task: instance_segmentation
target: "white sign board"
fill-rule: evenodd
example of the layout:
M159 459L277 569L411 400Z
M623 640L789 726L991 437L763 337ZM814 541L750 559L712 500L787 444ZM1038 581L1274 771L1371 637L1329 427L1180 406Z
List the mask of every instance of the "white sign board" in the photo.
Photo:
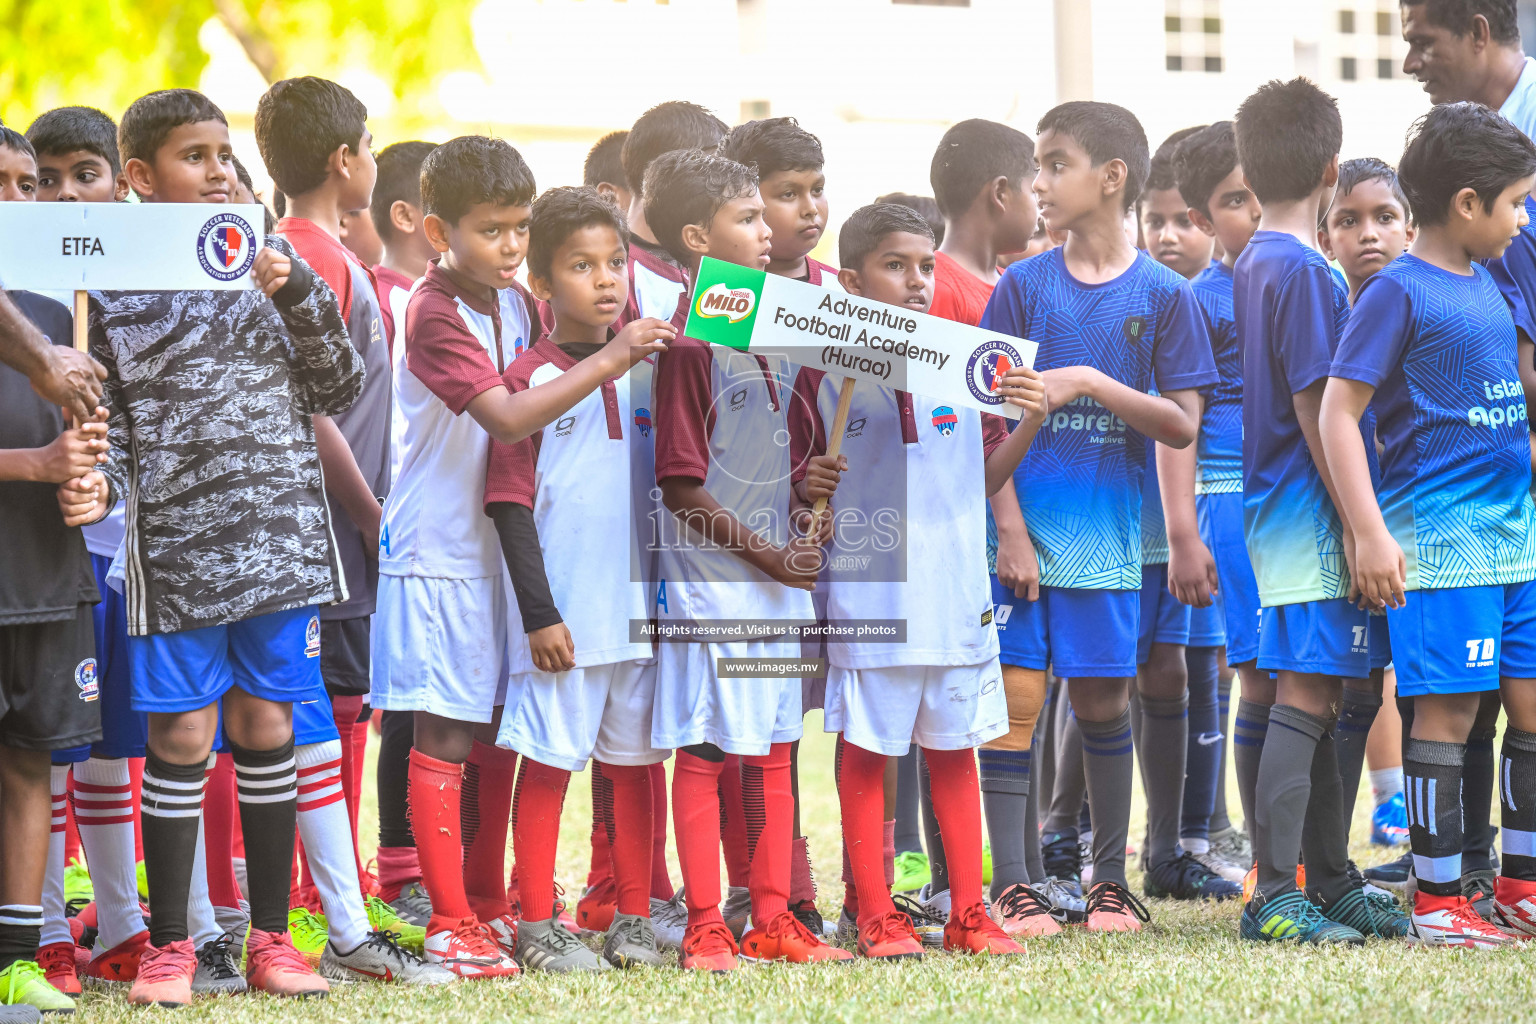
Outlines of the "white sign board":
M263 208L259 205L126 203L0 202L0 288L42 291L117 290L238 290L254 286L249 273L263 241Z
M1011 337L900 307L854 296L705 257L701 262L690 304L686 332L691 337L744 351L785 351L799 365L948 402L954 405L1017 420L1023 414L995 391L1004 375L1013 367L1032 367L1038 345L1032 341Z

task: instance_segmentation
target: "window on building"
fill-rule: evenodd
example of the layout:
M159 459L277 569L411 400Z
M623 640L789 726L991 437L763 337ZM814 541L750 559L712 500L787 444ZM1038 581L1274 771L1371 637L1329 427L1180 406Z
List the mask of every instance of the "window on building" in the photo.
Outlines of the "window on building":
M1221 72L1224 66L1222 52L1222 20L1219 0L1165 0L1165 26L1166 55L1165 66L1168 71L1201 71L1214 73Z
M1381 37L1395 37L1397 34L1394 27L1391 12L1384 10L1379 10L1376 14L1376 34Z
M1395 72L1396 64L1394 60L1387 58L1380 58L1376 61L1377 71L1377 79L1386 80L1393 78Z
M971 0L892 0L892 4L901 5L928 6L955 7L971 7Z
M743 100L740 105L741 117L742 122L767 118L770 114L771 107L769 100Z
M1338 12L1339 32L1346 35L1355 33L1355 19L1356 15L1354 10L1345 9Z
M1355 57L1347 56L1340 59L1340 78L1345 81L1355 81L1357 78L1357 60Z

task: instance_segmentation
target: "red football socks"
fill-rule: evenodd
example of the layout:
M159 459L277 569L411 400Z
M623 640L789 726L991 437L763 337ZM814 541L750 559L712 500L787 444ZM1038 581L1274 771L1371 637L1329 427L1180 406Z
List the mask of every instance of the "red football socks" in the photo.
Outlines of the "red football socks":
M723 845L728 885L739 888L748 886L750 869L749 828L744 808L744 797L741 773L741 757L727 753L719 771L719 804L721 811L718 824L720 841Z
M590 835L591 854L587 886L594 888L613 875L612 856L609 841L613 820L613 788L604 771L604 766L594 759L591 763L590 777L592 804L592 827Z
M424 886L431 901L435 917L457 919L472 916L464 881L464 852L461 842L461 806L463 782L463 765L441 761L412 748L409 755L409 807Z
M612 865L617 894L617 913L648 917L652 869L652 798L649 766L604 765L604 770L612 788L613 808Z
M214 907L234 908L240 905L241 896L234 868L234 842L238 816L234 767L231 753L219 753L215 767L207 779L203 807L205 838L205 862L210 902Z
M974 749L934 750L922 748L928 765L935 812L939 826L949 873L952 906L956 912L982 901L982 847L980 797Z
M767 755L742 757L742 784L743 802L749 827L750 873L749 882L753 923L762 924L787 911L791 876L792 821L794 808L790 777L790 743L775 743Z
M675 893L670 877L666 855L668 812L668 788L665 762L657 762L648 767L651 790L652 814L652 848L650 894L653 899L670 900Z
M357 835L357 821L360 796L360 766L355 734L357 726L356 720L361 712L363 697L359 696L333 696L331 701L333 718L337 727L340 739L340 779L348 816L353 849L355 856L358 848ZM363 868L360 856L356 856L358 877L363 878Z
M690 926L703 923L722 921L719 906L722 898L719 872L721 823L720 781L724 765L678 750L673 772L672 794L676 839Z
M528 921L547 921L552 917L554 900L554 871L561 812L571 773L524 757L517 778L512 814L514 854L517 866L520 904L519 917Z
M517 757L515 752L476 740L464 765L463 833L464 843L463 878L470 909L482 920L489 920L511 912L507 888L506 849Z
M844 906L862 925L894 909L885 877L883 861L883 818L885 755L870 751L848 742L839 744L838 786L845 849L845 878L852 876L854 898L845 897Z

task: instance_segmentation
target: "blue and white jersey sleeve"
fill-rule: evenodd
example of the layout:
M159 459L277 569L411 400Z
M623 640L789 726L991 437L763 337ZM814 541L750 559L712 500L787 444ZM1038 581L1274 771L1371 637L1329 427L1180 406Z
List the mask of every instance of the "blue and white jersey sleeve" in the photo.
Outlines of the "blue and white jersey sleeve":
M1369 280L1363 288L1336 357L1332 375L1372 384L1376 389L1372 402L1384 448L1379 501L1387 526L1405 553L1408 589L1442 589L1512 584L1536 578L1536 549L1533 545L1530 458L1525 399L1518 376L1514 320L1490 273L1477 266L1471 275L1456 275L1406 254Z

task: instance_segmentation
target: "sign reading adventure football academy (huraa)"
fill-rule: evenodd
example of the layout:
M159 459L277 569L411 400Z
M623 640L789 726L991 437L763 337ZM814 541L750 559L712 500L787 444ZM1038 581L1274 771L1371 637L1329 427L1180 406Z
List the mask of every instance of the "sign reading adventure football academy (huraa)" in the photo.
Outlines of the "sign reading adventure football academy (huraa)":
M852 379L895 388L955 405L1018 420L1021 412L995 392L1003 376L1013 367L1034 365L1037 343L991 332L906 308L826 289L753 269L706 258L702 259L690 304L685 334L701 340L744 351L786 352L798 364Z
M136 290L236 290L254 287L250 272L263 241L263 211L260 205L125 203L36 203L0 203L0 288L43 291Z

